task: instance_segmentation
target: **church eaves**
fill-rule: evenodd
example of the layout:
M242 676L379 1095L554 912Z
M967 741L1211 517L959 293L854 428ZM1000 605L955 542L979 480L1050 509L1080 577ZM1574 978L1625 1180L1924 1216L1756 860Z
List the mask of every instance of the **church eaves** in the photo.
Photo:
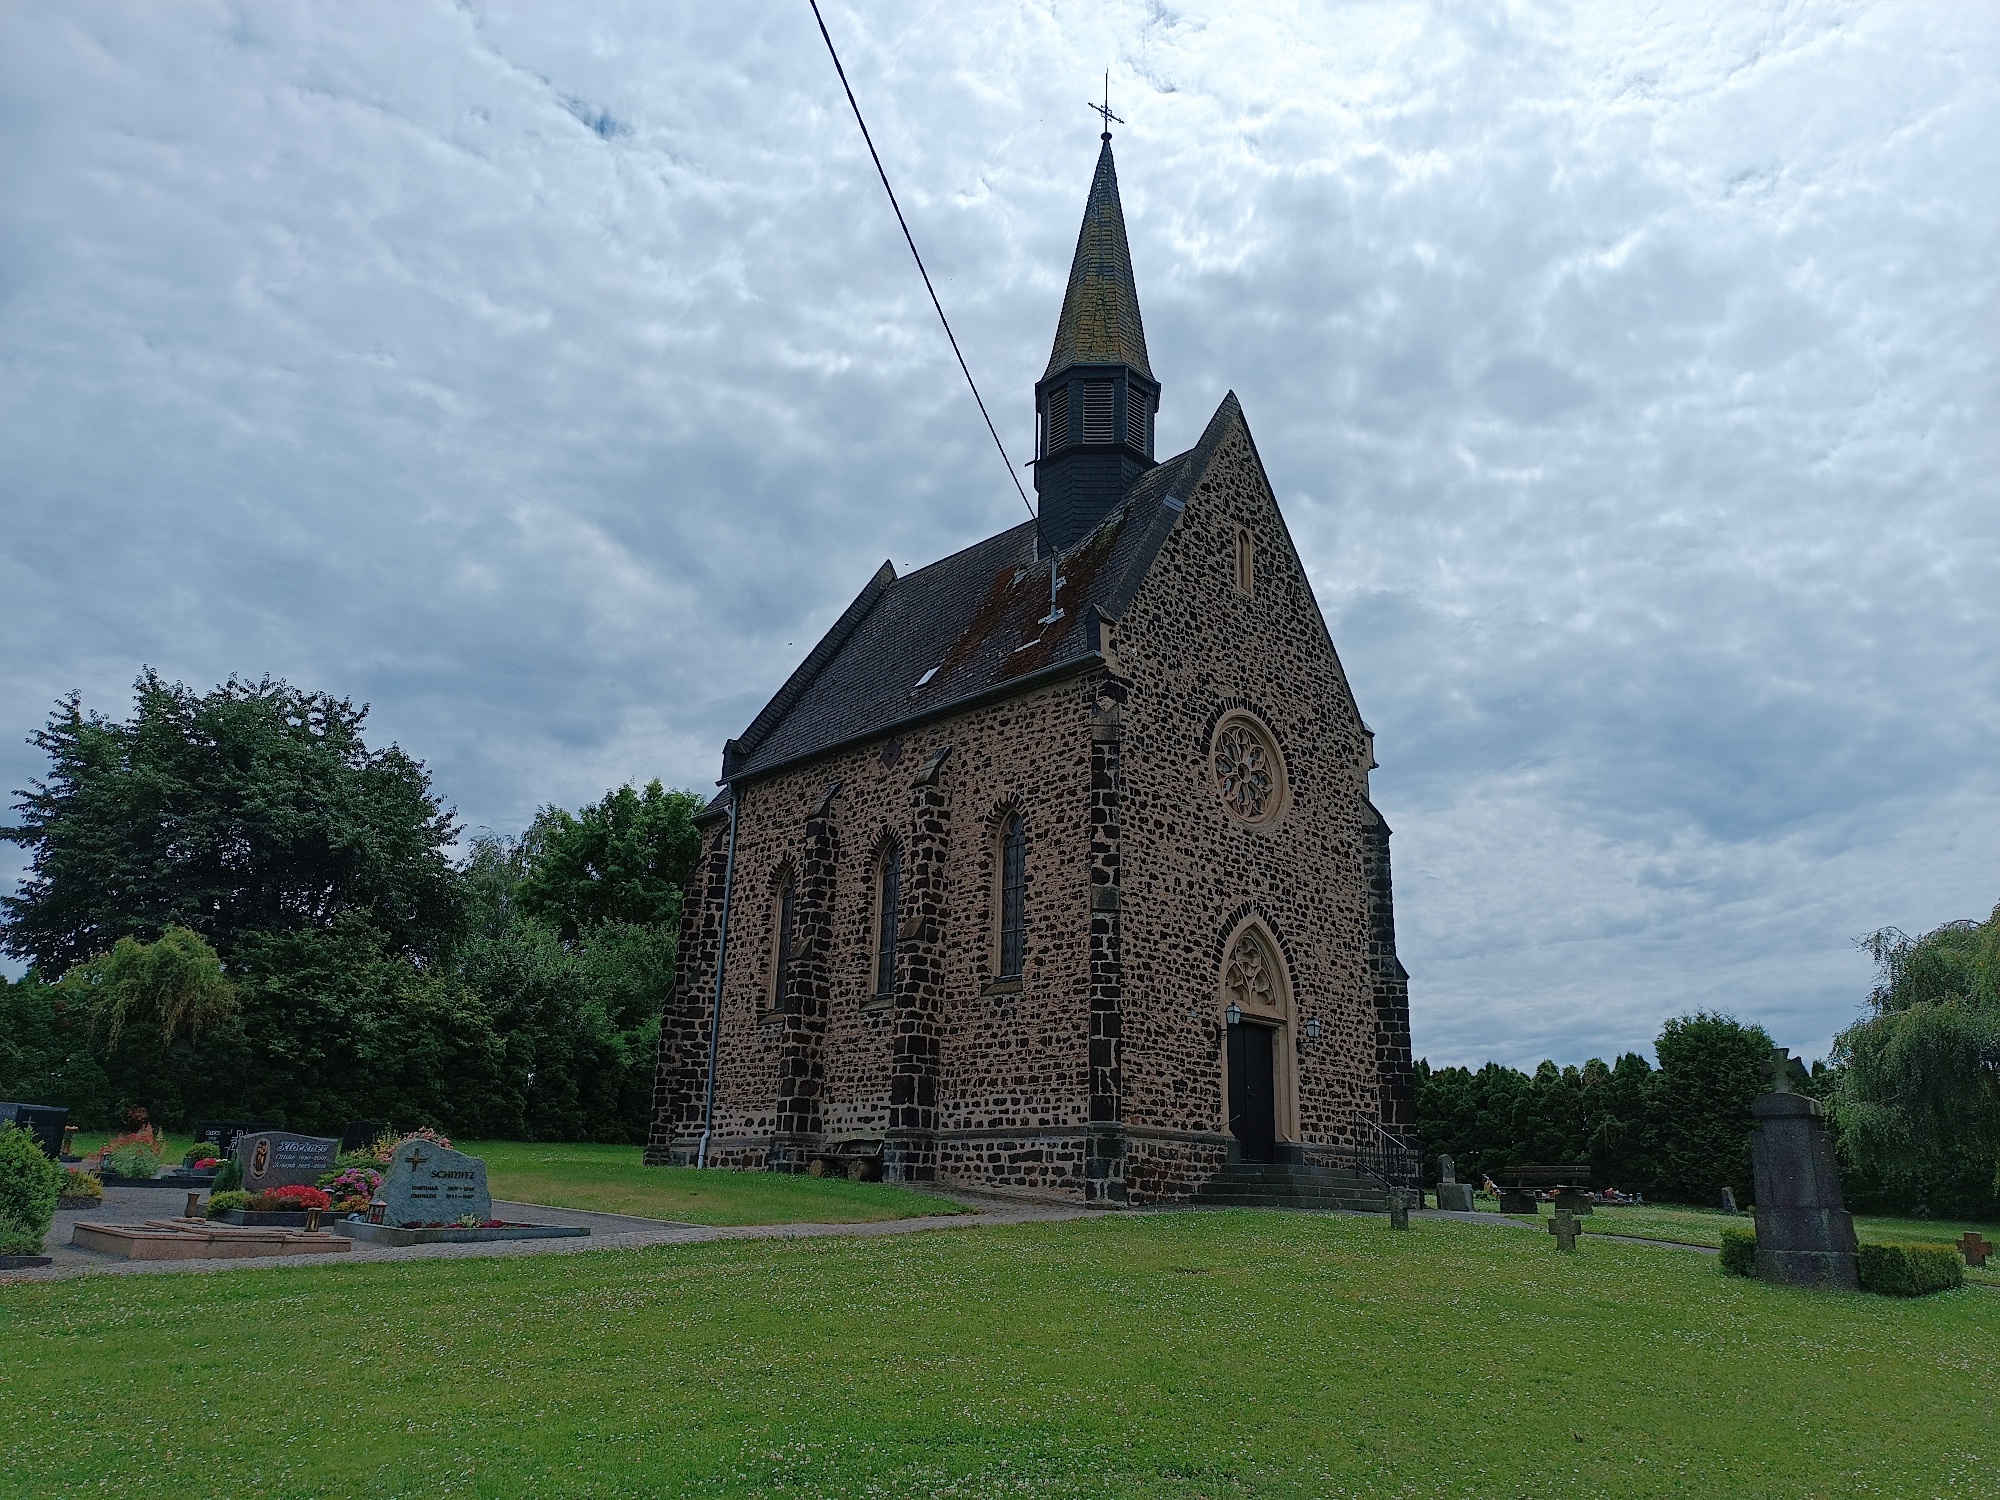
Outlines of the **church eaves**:
M1045 381L1072 365L1127 365L1152 380L1109 136L1101 148L1078 239Z

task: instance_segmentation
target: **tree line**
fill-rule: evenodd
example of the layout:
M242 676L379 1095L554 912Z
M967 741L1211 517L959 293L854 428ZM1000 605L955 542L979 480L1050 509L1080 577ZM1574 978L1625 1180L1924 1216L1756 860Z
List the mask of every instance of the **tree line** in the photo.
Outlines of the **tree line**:
M73 694L33 738L49 758L49 773L20 795L18 823L0 834L30 851L30 873L0 902L0 945L30 964L24 980L0 984L0 1097L66 1104L84 1127L113 1126L137 1110L171 1128L203 1118L248 1118L322 1132L364 1117L513 1139L643 1140L648 1119L661 1004L672 983L681 892L696 856L698 796L651 785L620 788L577 812L545 806L518 839L479 833L454 857L463 830L435 792L427 768L397 747L371 749L364 736L367 707L265 678L199 693L145 671L126 720L87 713Z
M1989 1218L2000 1214L2000 906L1984 922L1953 921L1916 938L1888 928L1863 939L1879 971L1862 1017L1837 1035L1829 1059L1814 1064L1802 1088L1825 1103L1848 1207L1862 1211ZM1474 1181L1507 1165L1587 1163L1595 1184L1679 1202L1714 1205L1727 1185L1741 1205L1750 1203L1750 1103L1770 1086L1771 1038L1758 1026L1703 1012L1667 1022L1656 1043L1657 1067L1636 1053L1564 1067L1546 1060L1531 1074L1490 1062L1480 1069L1418 1067L1418 1123L1434 1181L1437 1152L1451 1153L1460 1179Z

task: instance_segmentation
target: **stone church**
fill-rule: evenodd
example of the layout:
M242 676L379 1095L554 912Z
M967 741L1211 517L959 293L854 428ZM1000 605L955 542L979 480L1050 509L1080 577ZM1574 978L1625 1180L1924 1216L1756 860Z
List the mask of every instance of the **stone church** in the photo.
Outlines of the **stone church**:
M684 908L679 977L663 1023L649 1161L928 1181L1110 1204L1188 1200L1312 1201L1413 1143L1414 1092L1406 975L1394 950L1388 828L1368 797L1373 747L1235 395L1225 397L1192 449L1161 460L1154 449L1162 387L1150 367L1108 134L1104 135L1046 371L1035 388L1038 517L902 577L886 561L743 733L724 746L721 792L702 817L702 856Z

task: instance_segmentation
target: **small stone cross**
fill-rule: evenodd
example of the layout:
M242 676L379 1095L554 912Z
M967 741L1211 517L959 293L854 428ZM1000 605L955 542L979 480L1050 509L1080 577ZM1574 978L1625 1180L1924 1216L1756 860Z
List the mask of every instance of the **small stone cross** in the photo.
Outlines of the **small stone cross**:
M1576 1218L1567 1204L1558 1204L1554 1217L1549 1226L1549 1232L1556 1237L1559 1251L1574 1252L1578 1233Z
M1991 1242L1987 1241L1975 1230L1966 1230L1959 1243L1958 1247L1967 1265L1976 1269L1983 1268L1988 1257L1994 1253L1995 1247Z
M1774 1047L1771 1052L1769 1067L1771 1074L1771 1093L1792 1093L1791 1062L1788 1049L1780 1047Z

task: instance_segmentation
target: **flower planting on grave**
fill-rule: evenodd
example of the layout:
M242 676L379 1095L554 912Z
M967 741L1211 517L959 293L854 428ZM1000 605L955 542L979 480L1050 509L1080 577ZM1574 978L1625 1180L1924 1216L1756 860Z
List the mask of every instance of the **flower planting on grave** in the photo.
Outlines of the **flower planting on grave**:
M302 1212L312 1209L327 1210L333 1201L324 1189L302 1185L286 1185L251 1194L245 1207L254 1212Z
M77 1169L65 1169L59 1197L59 1207L66 1209L92 1208L102 1203L104 1191L101 1179L97 1174Z
M196 1171L210 1171L218 1169L220 1162L220 1156L212 1143L199 1142L184 1153L182 1160L183 1167Z
M207 1200L206 1213L210 1219L220 1218L232 1211L248 1209L252 1195L240 1189L212 1192Z
M102 1150L100 1158L105 1171L119 1177L149 1179L156 1175L165 1158L164 1145L151 1127L147 1126L135 1131L113 1137Z
M413 1131L401 1133L391 1130L382 1132L364 1159L377 1168L387 1168L392 1162L399 1147L408 1142L425 1142L447 1150L453 1149L451 1140L441 1133L428 1127L421 1127ZM362 1157L362 1153L350 1153L351 1157Z
M340 1213L365 1211L380 1185L382 1174L373 1168L364 1166L348 1166L340 1170L323 1175L319 1180L319 1186L329 1194L333 1211Z
M54 1217L64 1176L62 1169L43 1152L32 1133L10 1123L0 1126L0 1256L38 1256Z

